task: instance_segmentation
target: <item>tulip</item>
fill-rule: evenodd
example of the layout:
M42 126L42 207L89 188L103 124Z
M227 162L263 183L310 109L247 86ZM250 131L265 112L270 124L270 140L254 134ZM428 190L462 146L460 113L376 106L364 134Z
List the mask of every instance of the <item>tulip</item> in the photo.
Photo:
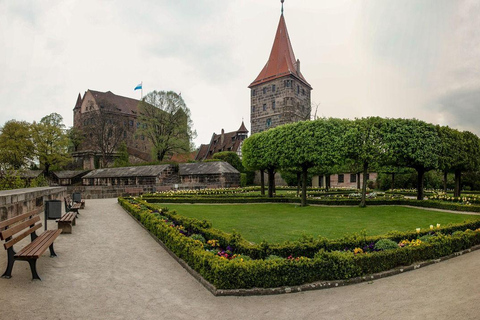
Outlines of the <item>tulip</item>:
M433 230L434 226L432 225L430 225L430 230Z
M421 228L420 230L420 228L416 228L416 232L419 233L420 233Z
M437 225L437 229L440 228L440 224L437 223L436 227Z

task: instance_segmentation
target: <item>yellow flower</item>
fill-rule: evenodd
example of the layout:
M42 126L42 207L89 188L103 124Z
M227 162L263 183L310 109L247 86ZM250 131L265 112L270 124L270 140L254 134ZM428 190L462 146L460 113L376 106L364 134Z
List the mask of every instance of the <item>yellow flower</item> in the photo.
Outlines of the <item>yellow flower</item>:
M421 228L416 228L416 232L417 234L420 233Z

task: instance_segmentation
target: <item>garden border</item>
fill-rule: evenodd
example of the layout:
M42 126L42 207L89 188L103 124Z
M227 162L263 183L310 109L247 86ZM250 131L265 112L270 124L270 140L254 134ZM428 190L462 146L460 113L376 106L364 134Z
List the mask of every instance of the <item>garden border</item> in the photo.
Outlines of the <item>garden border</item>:
M424 261L407 266L403 266L366 276L358 277L346 280L319 281L295 286L289 286L270 288L234 289L218 289L204 278L196 271L189 266L185 261L173 253L170 249L127 210L122 205L122 209L135 221L158 243L165 249L172 258L176 261L209 291L215 296L247 296L270 295L301 292L313 290L317 290L341 287L384 278L411 271L434 264L468 253L478 250L480 250L480 245L475 246L434 260Z

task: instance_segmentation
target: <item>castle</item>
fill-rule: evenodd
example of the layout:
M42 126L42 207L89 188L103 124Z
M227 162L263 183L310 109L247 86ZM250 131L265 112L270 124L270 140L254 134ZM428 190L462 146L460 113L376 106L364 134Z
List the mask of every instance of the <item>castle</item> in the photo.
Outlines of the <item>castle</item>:
M273 45L268 61L257 77L249 86L251 90L251 132L252 134L266 130L270 128L289 123L310 119L311 107L311 93L312 87L306 80L302 74L300 68L300 61L295 57L288 33L283 12L283 0L282 3L282 12L276 33Z

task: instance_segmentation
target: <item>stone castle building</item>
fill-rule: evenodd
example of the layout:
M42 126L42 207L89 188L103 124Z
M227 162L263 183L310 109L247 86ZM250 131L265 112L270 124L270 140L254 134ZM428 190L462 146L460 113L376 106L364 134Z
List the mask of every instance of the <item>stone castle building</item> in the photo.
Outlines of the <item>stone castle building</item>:
M100 130L105 130L105 134L111 136L105 138L106 147L113 142L125 142L132 163L146 161L151 161L151 143L142 135L136 131L144 125L138 121L138 108L139 100L129 98L117 95L109 91L105 92L101 92L92 90L87 90L82 98L79 93L75 106L73 110L74 116L73 126L77 129L84 135L84 139L72 154L77 166L87 170L98 168L98 160L101 156L98 143L94 143L94 136ZM109 128L114 129L118 136L113 136L108 132ZM116 154L114 149L112 155L112 161Z
M271 52L268 61L255 80L248 86L251 90L251 132L252 134L266 130L284 124L310 119L311 107L311 92L312 88L301 73L300 65L300 61L295 57L288 33L282 8L282 12Z
M195 157L195 161L201 161L211 159L215 153L227 151L235 152L241 159L242 155L241 150L243 142L248 136L248 131L245 126L243 120L240 128L236 131L225 133L223 128L220 134L213 133L212 137L209 144L202 144L199 149Z

